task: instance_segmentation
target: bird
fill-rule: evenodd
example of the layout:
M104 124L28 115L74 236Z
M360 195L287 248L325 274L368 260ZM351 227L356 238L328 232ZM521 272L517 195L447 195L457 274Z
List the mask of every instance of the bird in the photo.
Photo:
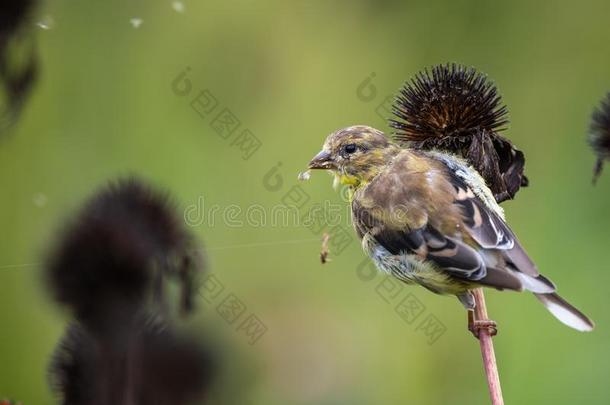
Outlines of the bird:
M555 284L540 273L505 220L505 214L481 175L461 157L444 151L408 148L391 141L383 132L365 125L356 125L340 129L328 135L321 151L312 158L308 165L309 170L328 170L334 175L334 184L348 186L353 226L366 253L380 270L408 284L418 284L436 294L456 296L471 315L476 305L472 290L481 287L488 287L500 290L529 291L562 323L579 331L591 331L594 327L593 321L557 294Z

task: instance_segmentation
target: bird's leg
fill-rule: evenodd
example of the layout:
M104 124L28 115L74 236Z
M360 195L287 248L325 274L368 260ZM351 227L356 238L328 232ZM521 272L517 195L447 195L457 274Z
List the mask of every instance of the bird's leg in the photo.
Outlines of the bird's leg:
M468 329L478 340L479 334L481 329L487 329L490 336L495 336L497 333L497 325L495 321L486 319L482 320L475 319L475 315L474 310L468 310Z

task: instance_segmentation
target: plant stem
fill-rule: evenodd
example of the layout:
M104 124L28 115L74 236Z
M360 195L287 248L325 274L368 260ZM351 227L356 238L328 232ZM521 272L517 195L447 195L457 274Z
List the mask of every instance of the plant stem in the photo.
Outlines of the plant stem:
M502 405L504 404L493 344L492 340L492 336L488 328L481 328L479 331L479 340L484 367L492 405ZM475 310L475 319L480 320L488 320L487 312L483 290L479 288L472 291L474 296L476 305Z

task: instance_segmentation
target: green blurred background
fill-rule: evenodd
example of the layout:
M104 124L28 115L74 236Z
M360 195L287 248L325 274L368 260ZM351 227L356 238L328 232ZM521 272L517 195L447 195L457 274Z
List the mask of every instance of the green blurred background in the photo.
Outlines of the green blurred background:
M607 259L610 223L610 173L603 174L596 188L590 185L594 157L583 140L591 111L610 87L610 3L604 0L583 2L385 1L184 1L182 13L169 1L108 1L45 1L37 11L37 19L52 20L51 30L37 29L41 75L17 127L0 141L0 225L0 394L31 404L54 403L46 379L47 361L70 316L53 305L40 280L40 264L59 227L96 188L120 176L135 174L170 190L185 210L203 197L206 208L261 205L268 213L297 183L296 177L330 131L359 122L388 130L378 106L416 72L430 65L453 61L476 67L494 79L510 112L511 125L506 134L525 152L531 187L520 191L516 200L504 204L509 221L540 269L558 284L560 292L596 320L596 332L582 335L556 322L530 294L488 292L489 313L499 324L496 349L505 399L508 404L606 404L610 402L609 272ZM381 275L367 281L356 275L364 256L355 240L323 267L319 261L320 237L300 223L232 226L218 217L214 224L193 222L191 227L207 247L210 269L225 286L224 295L232 292L265 324L267 331L254 345L215 311L218 301L203 305L192 325L220 342L226 357L222 381L214 390L212 403L265 404L483 404L489 402L478 345L465 328L466 315L456 299L436 296L416 287L407 288L425 307L425 312L412 324L402 320L380 291ZM309 195L308 205L325 200L343 203L324 173L315 173L309 182L299 184ZM228 108L242 123L231 139L222 139L210 125L222 108ZM219 101L214 113L201 118L189 104L205 88ZM247 160L233 140L247 128L261 141L261 147ZM433 345L417 326L430 313L447 328ZM190 95L178 96L172 89L172 81L189 66ZM263 178L278 162L282 183L275 192ZM357 88L372 74L375 92L363 97ZM129 22L133 17L143 20L137 29Z

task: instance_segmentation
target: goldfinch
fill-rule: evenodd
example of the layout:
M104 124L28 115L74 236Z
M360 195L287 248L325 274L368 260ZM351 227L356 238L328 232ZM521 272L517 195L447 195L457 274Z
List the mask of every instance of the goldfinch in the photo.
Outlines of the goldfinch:
M467 309L472 310L476 304L470 290L480 287L490 287L500 290L531 291L558 320L579 331L591 331L595 326L590 319L558 295L554 284L540 273L505 221L503 212L483 178L463 159L445 152L404 148L392 142L380 131L367 126L357 125L338 130L327 137L322 149L309 163L309 169L329 170L333 173L336 182L350 187L353 225L365 251L380 270L410 284L418 284L435 293L455 295Z

